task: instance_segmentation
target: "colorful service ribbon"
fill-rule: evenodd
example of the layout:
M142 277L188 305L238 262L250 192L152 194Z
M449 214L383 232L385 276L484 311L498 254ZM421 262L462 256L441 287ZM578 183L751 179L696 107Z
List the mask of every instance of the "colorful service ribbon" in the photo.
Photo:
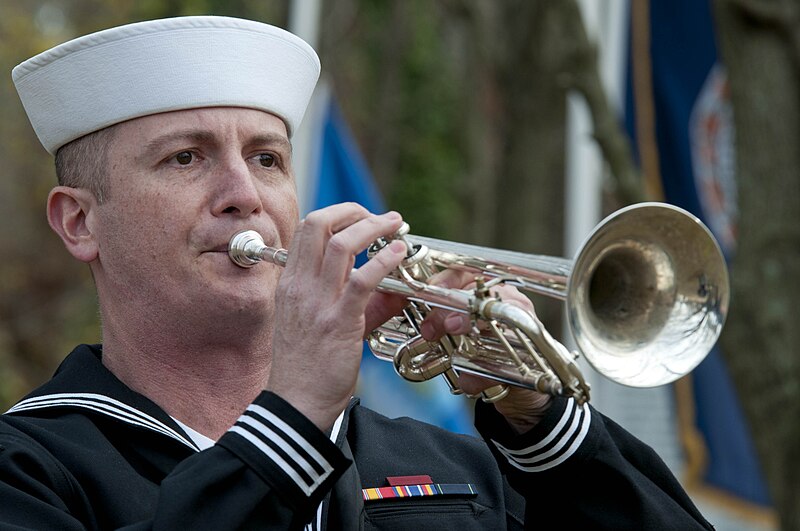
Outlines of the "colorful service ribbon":
M473 484L441 484L432 483L428 484L403 485L362 489L362 496L365 501L369 501L385 499L426 496L446 496L450 495L465 496L477 496L477 490Z

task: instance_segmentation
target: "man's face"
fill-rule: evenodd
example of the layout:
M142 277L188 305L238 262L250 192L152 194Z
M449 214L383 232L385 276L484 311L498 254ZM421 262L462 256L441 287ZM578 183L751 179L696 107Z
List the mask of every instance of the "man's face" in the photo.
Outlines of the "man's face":
M269 245L286 248L297 224L298 214L294 179L291 167L291 149L283 120L262 111L237 108L211 108L166 113L139 118L119 125L109 155L109 198L96 208L91 224L97 240L99 254L94 271L105 313L112 311L122 316L145 307L166 318L208 315L212 321L221 313L270 312L279 270L274 266L262 265L249 270L238 268L227 258L227 244L234 232L255 228Z

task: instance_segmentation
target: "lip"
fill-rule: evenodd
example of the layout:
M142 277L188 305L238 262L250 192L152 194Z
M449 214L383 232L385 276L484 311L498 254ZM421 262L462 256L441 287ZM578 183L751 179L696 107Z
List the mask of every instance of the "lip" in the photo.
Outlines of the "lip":
M212 232L209 232L196 238L196 248L202 253L222 253L227 254L230 243L234 235L247 230L256 230L262 237L266 245L274 245L279 239L275 231L267 228L258 229L251 227L229 227L228 230L218 228Z
M221 243L213 245L207 245L202 252L209 253L217 253L228 254L230 242L226 241L225 243ZM273 238L265 238L265 245L272 246L275 244Z

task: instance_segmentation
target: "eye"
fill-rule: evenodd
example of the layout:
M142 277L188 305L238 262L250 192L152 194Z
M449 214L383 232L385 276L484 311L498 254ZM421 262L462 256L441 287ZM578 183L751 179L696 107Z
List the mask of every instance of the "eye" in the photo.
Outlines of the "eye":
M192 153L188 151L178 153L175 157L175 160L181 165L188 165L193 161L194 157Z
M267 153L263 153L259 155L258 160L261 166L268 168L274 167L276 162L275 156Z

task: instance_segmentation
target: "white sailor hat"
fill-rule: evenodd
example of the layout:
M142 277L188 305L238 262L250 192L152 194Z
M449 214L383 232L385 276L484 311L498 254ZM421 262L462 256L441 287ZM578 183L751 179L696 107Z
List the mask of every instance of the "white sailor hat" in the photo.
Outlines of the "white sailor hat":
M108 29L72 40L44 52L13 68L12 77L30 121L43 146L53 155L62 146L84 135L133 118L170 111L201 107L230 106L260 109L278 116L285 122L290 137L299 126L320 73L320 62L314 50L300 38L282 29L254 21L218 16L192 16L146 21Z

